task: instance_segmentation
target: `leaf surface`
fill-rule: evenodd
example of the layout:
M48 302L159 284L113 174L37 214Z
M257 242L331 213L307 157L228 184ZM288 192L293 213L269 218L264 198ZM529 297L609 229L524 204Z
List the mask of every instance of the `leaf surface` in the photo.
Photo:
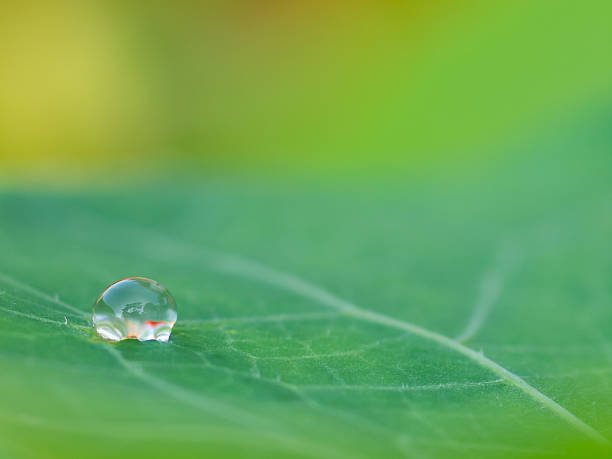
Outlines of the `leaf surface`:
M55 193L4 191L0 197L0 360L3 401L0 411L0 452L15 457L140 455L158 456L194 454L315 457L428 456L528 456L582 451L605 452L612 433L612 358L610 161L595 142L588 160L577 160L573 148L579 141L560 153L554 144L493 167L485 176L440 181L317 188L274 181L265 185L226 179L195 186L170 181L168 188L123 192ZM151 277L171 289L180 313L170 343L102 342L91 329L91 306L106 284L132 275Z

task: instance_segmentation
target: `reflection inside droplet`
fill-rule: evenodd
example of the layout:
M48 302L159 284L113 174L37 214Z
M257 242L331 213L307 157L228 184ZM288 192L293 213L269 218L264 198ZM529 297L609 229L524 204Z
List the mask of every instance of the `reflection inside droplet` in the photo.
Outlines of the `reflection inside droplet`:
M136 339L141 341L154 340L165 342L169 340L172 328L177 318L175 303L167 289L151 279L140 277L131 277L116 282L107 287L100 295L93 307L93 323L97 333L106 340L117 341L125 339Z

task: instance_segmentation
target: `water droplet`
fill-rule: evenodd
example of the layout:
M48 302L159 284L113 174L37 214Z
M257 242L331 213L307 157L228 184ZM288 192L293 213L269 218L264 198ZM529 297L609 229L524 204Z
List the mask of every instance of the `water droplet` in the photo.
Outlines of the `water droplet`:
M125 339L137 339L141 341L152 340L167 342L177 318L175 303L167 289L153 280L141 277L131 277L116 282L107 287L100 295L93 307L93 323L97 333L106 340L117 341Z

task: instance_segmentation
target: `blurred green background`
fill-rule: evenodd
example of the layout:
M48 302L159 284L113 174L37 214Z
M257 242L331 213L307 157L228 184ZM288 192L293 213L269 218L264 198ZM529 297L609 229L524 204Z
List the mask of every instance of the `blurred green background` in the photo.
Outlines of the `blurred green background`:
M66 184L73 182L115 183L119 180L152 180L171 171L204 178L219 172L282 174L335 178L414 174L433 170L486 167L518 142L531 141L543 129L570 124L574 118L609 105L612 76L610 2L412 2L322 2L318 1L208 2L86 2L6 2L0 16L0 172L3 181Z

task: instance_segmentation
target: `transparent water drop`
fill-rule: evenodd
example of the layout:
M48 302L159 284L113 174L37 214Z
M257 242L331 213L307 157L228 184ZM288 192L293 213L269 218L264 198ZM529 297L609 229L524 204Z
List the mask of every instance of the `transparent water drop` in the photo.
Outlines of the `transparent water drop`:
M137 339L141 341L154 340L162 342L167 342L177 318L176 305L168 290L158 283L150 279L141 277L131 277L116 282L107 287L100 295L93 307L93 323L97 333L106 340L117 341L128 339Z

